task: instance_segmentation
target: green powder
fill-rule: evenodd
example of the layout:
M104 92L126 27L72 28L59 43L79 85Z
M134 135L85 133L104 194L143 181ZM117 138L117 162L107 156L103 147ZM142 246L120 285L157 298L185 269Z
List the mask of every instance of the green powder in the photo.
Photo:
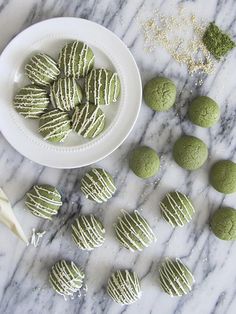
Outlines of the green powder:
M223 33L215 23L211 22L206 29L202 40L209 52L218 60L225 55L231 50L235 47L235 44L227 34Z

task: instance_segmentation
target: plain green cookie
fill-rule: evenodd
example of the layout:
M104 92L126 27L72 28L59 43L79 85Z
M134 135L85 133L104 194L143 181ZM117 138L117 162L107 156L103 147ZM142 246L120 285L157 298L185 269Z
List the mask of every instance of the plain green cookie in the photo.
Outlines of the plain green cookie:
M213 187L218 191L222 193L227 194L235 193L236 191L236 163L233 162L229 160L220 160L213 165L210 171L210 182Z
M176 98L176 87L174 83L170 80L166 78L162 77L156 77L147 82L145 86L144 87L144 98L145 102L148 106L154 110L159 112L168 110L174 105Z
M146 146L142 146L134 149L131 153L129 160L129 165L131 170L139 177L145 179L153 176L158 172L160 165L160 161L158 156L156 152L152 149Z
M210 222L210 226L214 234L219 238L223 240L236 240L236 210L232 208L228 207L222 207L217 210L213 215Z
M196 137L192 136L184 135L178 139L174 145L173 151L173 155L174 159L179 166L185 169L190 170L195 170L199 168L204 164L207 159L208 155L208 149L206 145L203 141Z
M201 127L207 128L211 127L215 124L216 124L219 119L220 115L220 110L218 104L212 99L206 96L200 96L196 98L195 98L190 105L188 112L188 116L191 122Z

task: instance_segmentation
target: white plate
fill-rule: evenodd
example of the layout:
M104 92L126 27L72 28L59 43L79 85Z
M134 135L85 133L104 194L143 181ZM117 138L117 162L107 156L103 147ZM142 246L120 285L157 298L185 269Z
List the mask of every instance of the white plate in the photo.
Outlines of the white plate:
M126 46L115 34L103 27L91 21L77 18L54 18L33 25L16 36L5 49L0 58L0 130L12 146L24 156L40 164L56 168L75 168L91 164L104 158L116 149L126 138L135 124L140 109L142 94L142 89L139 71L132 55ZM86 140L71 132L64 144L54 144L44 141L37 131L38 122L21 117L13 108L12 100L17 90L28 82L24 75L24 66L30 56L39 51L45 52L57 59L59 51L67 41L80 40L85 42L93 49L95 56L95 67L105 67L117 71L121 82L121 97L117 103L102 107L106 113L107 121L105 130L101 135L90 141Z

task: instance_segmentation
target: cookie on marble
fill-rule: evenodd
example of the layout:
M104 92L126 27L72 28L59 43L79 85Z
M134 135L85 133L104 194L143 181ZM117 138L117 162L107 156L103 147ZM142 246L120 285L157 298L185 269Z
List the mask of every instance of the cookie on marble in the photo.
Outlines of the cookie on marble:
M213 232L219 239L228 241L231 240L236 240L236 210L232 208L228 207L221 207L215 212L211 218L210 223L210 227Z
M59 55L59 59L58 61L59 67L64 75L67 77L73 77L77 79L86 76L89 72L94 66L94 62L95 58L94 54L92 50L88 45L83 42L77 41L73 41L75 42L68 43L64 46Z
M85 105L81 105L76 107L72 116L72 129L77 133L85 138L89 138L90 139L94 138L100 134L104 129L105 125L105 115L104 113L99 107L92 104L87 104Z
M181 193L176 191L177 192L171 192L166 194L164 198L160 203L161 211L163 218L173 227L179 226L180 227L184 226L187 223L191 221L195 210L192 203L189 198L185 195Z
M171 80L164 77L156 77L148 81L144 87L144 98L145 102L148 106L154 110L159 112L168 110L174 105L176 98L176 86Z
M57 109L54 109L50 111L45 113L40 117L39 126L39 133L43 136L44 140L46 140L52 142L63 142L71 131L71 127L70 118L67 112L63 112Z
M33 85L28 85L20 89L18 93L14 96L13 104L18 113L26 118L33 119L38 119L47 108L50 102L47 92L42 88L32 84Z
M25 67L25 71L26 75L34 85L35 84L42 86L46 86L49 85L59 77L60 71L57 65L57 64L51 57L44 53L38 53L32 57L26 65Z
M85 276L83 272L74 262L70 261L60 260L52 267L49 276L49 281L52 287L56 292L64 297L64 298L69 297L73 297L75 293L79 292L79 291L83 284L84 278Z
M109 279L107 286L107 292L110 297L116 302L120 304L131 304L137 301L141 296L141 292L140 281L137 274L135 272L128 270L119 270L115 272L114 272Z
M198 138L193 136L184 135L178 139L174 145L173 151L173 155L174 159L179 166L187 170L195 170L201 167L206 161L208 157L208 149L206 145L203 141Z
M66 77L64 78L60 78L52 84L51 88L50 89L50 99L54 108L56 108L62 111L69 111L75 108L75 106L81 103L82 99L82 91L80 86L76 81L74 78Z
M146 247L150 246L150 244L156 240L156 238L149 224L145 218L136 210L132 213L129 213L123 210L122 215L118 217L118 222L114 225L116 236L118 240L123 246L131 251L142 251Z
M103 169L99 168L93 168L88 172L84 175L81 181L81 191L84 193L85 197L98 203L102 203L107 201L108 200L112 197L116 190L116 188L113 179L109 173Z
M210 184L218 191L222 193L227 194L235 193L236 191L236 163L230 160L220 160L214 164L210 170Z
M58 211L62 205L61 196L57 189L55 187L48 185L34 185L29 191L26 195L25 205L33 215L38 216L38 217L51 220L53 215L57 215Z
M77 246L83 250L92 250L97 247L100 247L103 243L105 239L105 229L103 225L100 220L96 217L94 215L90 214L91 215L82 215L77 218L72 225L72 237Z
M218 105L214 100L209 97L205 96L199 96L193 100L190 105L188 111L188 116L190 120L192 123L204 128L209 128L215 125L218 121L220 117L220 109Z
M194 278L188 267L183 264L180 259L177 258L173 260L168 258L161 265L159 271L161 288L168 294L173 297L174 296L181 296L190 292L192 288L192 286L194 282Z
M149 178L153 176L158 172L160 165L160 161L158 156L156 152L152 148L145 146L141 146L136 148L131 152L129 160L129 166L132 171L139 177L145 179Z
M121 88L119 79L118 74L107 69L102 68L100 69L94 69L86 76L85 81L85 92L87 101L95 104L93 105L108 105L117 101L119 97Z

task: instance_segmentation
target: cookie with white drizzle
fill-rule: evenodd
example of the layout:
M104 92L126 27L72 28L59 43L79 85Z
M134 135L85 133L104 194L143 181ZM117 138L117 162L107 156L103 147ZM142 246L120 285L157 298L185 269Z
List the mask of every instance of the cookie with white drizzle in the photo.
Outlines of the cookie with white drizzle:
M39 53L35 55L34 55L25 66L25 72L27 76L33 84L36 84L41 86L45 86L49 85L59 77L60 71L57 65L57 64L51 57L44 53Z
M26 118L33 119L38 119L42 113L46 110L50 102L49 98L46 91L42 88L32 84L33 85L28 85L20 89L18 93L14 96L13 104L18 113Z
M109 173L103 169L99 168L93 168L88 172L84 175L81 181L81 191L84 193L85 197L98 203L102 203L105 202L112 197L116 190L113 179Z
M159 270L160 276L160 283L163 290L171 296L181 296L190 292L192 288L192 286L194 282L194 278L188 267L183 264L180 259L177 258L173 260L168 258L161 265Z
M166 194L164 198L161 202L160 205L163 218L173 227L179 226L181 227L192 220L193 215L195 211L195 210L189 198L185 195L181 193L176 191L177 192L171 192Z
M95 58L94 54L92 50L88 45L83 42L77 41L73 41L75 42L68 43L64 46L59 55L59 58L58 63L61 70L66 77L73 77L78 79L79 78L86 76L93 67Z
M72 116L72 129L77 133L82 136L86 138L94 138L102 132L104 128L105 124L105 115L104 113L99 107L92 104L87 104L85 105L81 105L75 108L75 110Z
M85 275L84 274L82 270L72 261L59 260L53 267L52 266L49 276L49 281L52 287L57 293L61 295L66 299L67 296L73 298L74 294L78 292L79 292L80 288L82 287Z
M77 246L83 250L92 250L97 247L100 247L103 243L105 239L105 229L103 225L100 220L96 217L94 215L90 214L91 215L82 215L75 219L75 220L71 227L72 227L72 237Z
M100 69L94 69L86 76L85 81L85 92L87 101L95 104L96 105L107 105L116 102L119 97L121 88L119 79L118 74L107 69L102 68Z
M44 139L49 141L52 142L63 142L71 130L71 127L70 118L67 112L63 112L57 109L54 109L50 111L45 113L40 117L39 126L39 132L43 137Z
M52 103L53 107L63 111L69 111L75 108L75 106L81 103L82 99L82 92L81 88L74 78L66 77L64 78L60 78L52 84L52 85L50 89L50 99Z
M51 220L53 215L57 215L59 209L62 205L61 196L57 189L55 187L48 185L34 185L29 191L26 195L25 205L30 211L33 215L37 216L42 218Z
M118 240L123 246L131 251L142 251L144 248L149 246L152 242L156 240L156 238L149 224L145 218L136 210L132 213L129 213L122 209L122 216L118 216L118 222L114 225L116 236Z
M119 270L115 272L114 272L109 279L107 286L107 292L112 299L116 302L122 304L131 304L137 301L141 296L141 292L140 281L136 273L132 271L128 270Z

